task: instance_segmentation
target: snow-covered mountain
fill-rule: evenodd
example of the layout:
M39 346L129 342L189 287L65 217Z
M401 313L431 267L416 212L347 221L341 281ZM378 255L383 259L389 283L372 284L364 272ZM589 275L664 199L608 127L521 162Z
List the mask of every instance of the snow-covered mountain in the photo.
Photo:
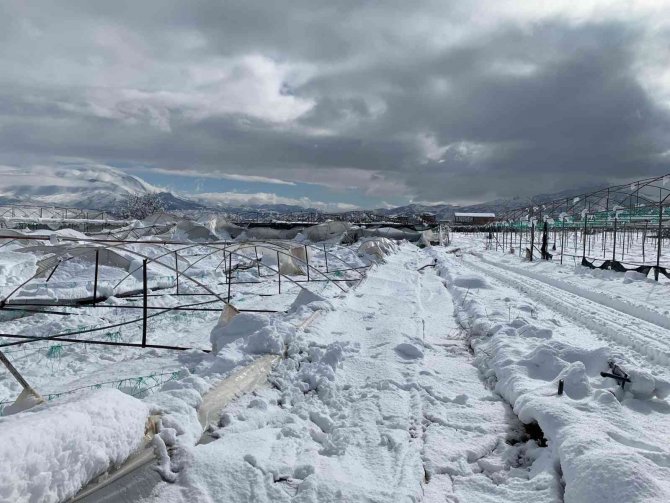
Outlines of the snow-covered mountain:
M270 214L285 214L297 212L320 212L320 210L291 204L256 204L252 202L229 204L198 194L191 195L168 192L122 170L103 165L68 165L64 166L41 166L26 168L0 166L0 204L24 204L47 205L93 209L112 210L118 207L120 201L130 194L140 194L148 192L158 192L167 210L224 210L230 212L261 211ZM530 199L513 198L503 199L465 206L447 204L429 205L416 204L368 211L384 216L417 215L431 212L441 219L450 219L455 211L498 212L529 204L530 200L537 204L602 188L598 186L537 195Z
M599 185L591 185L555 192L540 194L525 198L519 197L498 199L481 203L463 206L444 204L431 205L413 204L391 208L373 210L378 214L389 216L408 215L419 215L423 213L431 213L436 215L440 219L450 219L455 212L492 212L498 214L511 209L532 205L538 205L565 198L588 193L605 188L605 184Z
M38 166L27 168L0 166L0 204L24 204L47 205L93 209L113 210L128 194L141 194L149 192L158 192L166 208L172 210L187 210L204 208L200 204L164 191L137 177L118 169L103 165Z
M128 174L120 170L106 166L38 166L29 168L0 166L0 202L48 205L72 207L109 209L113 207L123 198L129 194L140 194L158 189L137 177Z

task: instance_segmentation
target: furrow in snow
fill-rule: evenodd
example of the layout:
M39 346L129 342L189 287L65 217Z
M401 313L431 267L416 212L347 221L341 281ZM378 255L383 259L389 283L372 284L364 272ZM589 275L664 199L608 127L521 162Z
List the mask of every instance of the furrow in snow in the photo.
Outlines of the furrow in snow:
M531 271L525 270L505 264L489 260L481 255L480 257L484 263L528 278L536 280L548 285L592 301L606 307L639 319L657 326L664 329L670 329L670 318L646 306L615 298L605 295L601 292L583 288L574 284Z
M477 363L484 375L513 408L520 419L527 424L537 423L547 441L544 471L559 473L565 482L564 501L608 502L614 499L644 503L669 501L667 434L670 429L667 401L668 383L658 376L630 366L628 355L622 359L598 341L596 329L584 332L584 315L592 310L597 314L604 312L599 319L585 321L614 330L616 321L611 310L531 279L475 264L435 250L433 254L439 260L438 268L455 300L458 320L469 329ZM614 355L630 373L631 381L625 391L600 375ZM539 300L548 309L534 309L528 298ZM513 306L519 310L519 316L508 318L508 309ZM557 395L558 381L564 381L564 394ZM658 327L646 323L644 330L658 331ZM637 344L646 343L639 337Z
M468 266L513 287L523 293L580 324L618 343L632 348L655 363L670 367L670 350L668 346L668 331L661 328L656 325L559 288L506 269L503 273L494 269L498 266L487 261L487 268L466 259Z

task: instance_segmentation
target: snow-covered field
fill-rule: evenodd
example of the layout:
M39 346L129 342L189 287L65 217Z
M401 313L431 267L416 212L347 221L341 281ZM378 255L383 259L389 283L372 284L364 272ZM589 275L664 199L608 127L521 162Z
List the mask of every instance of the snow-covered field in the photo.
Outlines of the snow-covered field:
M472 335L471 344L484 375L514 409L515 413L524 423L537 422L547 440L554 464L562 475L565 501L667 501L670 490L668 483L668 429L670 408L665 400L670 390L668 317L658 298L667 295L668 285L647 281L630 282L624 274L610 272L594 275L572 265L561 266L554 263L529 263L487 251L476 241L460 243L460 249L440 260L440 270L457 302L461 305L459 319ZM601 377L600 372L609 371L609 361L626 369L631 380L622 390L613 379ZM558 380L564 380L564 395L557 396ZM458 284L463 276L478 284Z
M7 307L1 315L0 333L44 337L62 334L58 338L2 348L5 355L43 396L51 400L66 394L96 387L115 387L136 395L144 395L165 382L189 373L197 349L210 349L209 333L217 321L223 304L187 278L192 278L224 298L228 295L228 281L221 253L205 245L192 247L145 244L130 244L114 252L128 262L127 267L100 265L97 296L112 296L96 305L66 306L62 303L93 297L94 247L81 256L62 261L51 276L50 270L20 286L35 274L40 261L48 261L58 246L25 244L21 242L8 242L0 251L0 298L9 297ZM311 282L305 284L306 274L298 270L286 272L282 285L278 285L276 250L260 246L238 249L232 261L233 269L261 256L260 265L233 271L230 303L238 309L282 311L288 308L303 287L325 297L341 293L340 284L326 281L326 277L341 281L348 278L355 281L361 277L361 272L348 271L325 274L325 255L321 248L309 248ZM142 337L142 263L136 258L139 253L154 257L166 256L148 264L149 315L157 314L147 322L147 343L195 348L185 352L156 348L152 349L77 343L59 339L91 340L140 344ZM339 246L328 246L329 271L363 266L367 263L352 250ZM0 409L12 403L21 391L20 385L5 371L0 376ZM159 263L174 267L172 249L179 250L180 289L177 297L176 273ZM17 339L0 337L2 344L16 343ZM18 316L20 308L35 312L28 316ZM177 310L161 313L161 309L182 306ZM45 303L60 306L45 308L40 305ZM125 297L118 296L129 292L137 294ZM79 335L67 335L82 331Z
M244 501L611 502L670 501L670 335L670 316L665 302L670 284L609 271L589 270L569 262L523 262L518 256L487 249L482 235L454 234L451 246L420 249L405 242L369 270L364 281L344 283L311 282L308 294L282 278L282 295L278 295L277 276L260 282L254 267L237 273L247 282L234 285L231 303L237 307L278 311L274 313L243 312L229 319L218 312L175 311L152 319L149 328L151 342L215 350L211 353L65 344L55 353L53 340L6 348L7 356L40 393L75 390L29 410L0 418L0 466L7 475L0 482L0 501L62 501L72 496L92 478L121 463L143 443L143 426L149 414L159 414L156 446L160 477L144 493L123 492L122 480L117 483L118 496L105 501L199 502ZM268 353L279 357L265 384L225 405L204 443L197 412L204 394L232 372ZM131 298L110 297L109 308L78 307L75 315L36 314L0 322L2 333L49 333L136 316ZM48 282L29 291L34 299L90 295L90 279L83 280L84 259L65 262ZM3 294L33 274L40 256L18 252L16 243L0 248ZM221 294L226 288L218 254L193 264L192 275ZM172 278L157 266L149 274L158 296L150 298L153 306L174 306ZM0 374L0 399L13 402L20 390L9 374ZM333 247L346 262L362 267L371 257L359 258L353 248ZM616 372L614 364L629 374L623 388L600 372ZM112 269L101 271L111 287L128 273ZM109 339L137 340L137 324ZM325 257L315 249L309 263L325 272ZM126 288L136 289L140 280L131 275ZM192 263L207 252L194 246ZM116 383L98 390L95 383Z

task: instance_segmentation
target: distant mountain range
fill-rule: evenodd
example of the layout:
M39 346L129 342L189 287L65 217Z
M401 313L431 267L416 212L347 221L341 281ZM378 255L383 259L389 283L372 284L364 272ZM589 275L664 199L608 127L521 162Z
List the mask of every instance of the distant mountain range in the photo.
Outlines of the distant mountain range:
M0 166L0 204L20 204L71 207L112 211L130 194L140 194L148 192L158 192L167 210L175 211L225 211L230 213L255 212L274 214L278 215L303 212L323 213L319 210L295 205L280 204L240 205L232 206L212 203L185 195L164 191L133 175L129 175L121 170L104 166L78 167L64 167L10 168ZM412 204L391 208L363 210L368 213L386 216L408 216L431 213L440 219L450 219L455 212L490 212L499 213L506 210L531 204L535 205L600 189L606 185L598 185L537 195L531 198L498 199L493 201L465 206L447 204L431 205Z
M447 204L429 205L413 204L387 209L381 209L373 210L377 213L389 216L419 215L426 213L432 213L440 220L448 220L457 212L486 213L494 213L499 214L511 209L532 205L535 206L559 199L570 198L574 196L592 192L607 187L606 183L601 185L592 185L550 193L539 194L529 198L518 197L507 199L497 199L492 201L463 206Z

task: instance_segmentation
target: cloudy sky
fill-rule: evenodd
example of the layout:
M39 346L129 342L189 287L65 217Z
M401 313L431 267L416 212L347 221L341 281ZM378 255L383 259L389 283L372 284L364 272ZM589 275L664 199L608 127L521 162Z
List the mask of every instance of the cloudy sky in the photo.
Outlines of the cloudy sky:
M467 203L670 172L670 0L625 1L387 0L198 1L142 0L35 2L0 0L0 164L22 169L73 164L114 166L162 187L233 201L327 203L336 207L397 205L410 201Z

